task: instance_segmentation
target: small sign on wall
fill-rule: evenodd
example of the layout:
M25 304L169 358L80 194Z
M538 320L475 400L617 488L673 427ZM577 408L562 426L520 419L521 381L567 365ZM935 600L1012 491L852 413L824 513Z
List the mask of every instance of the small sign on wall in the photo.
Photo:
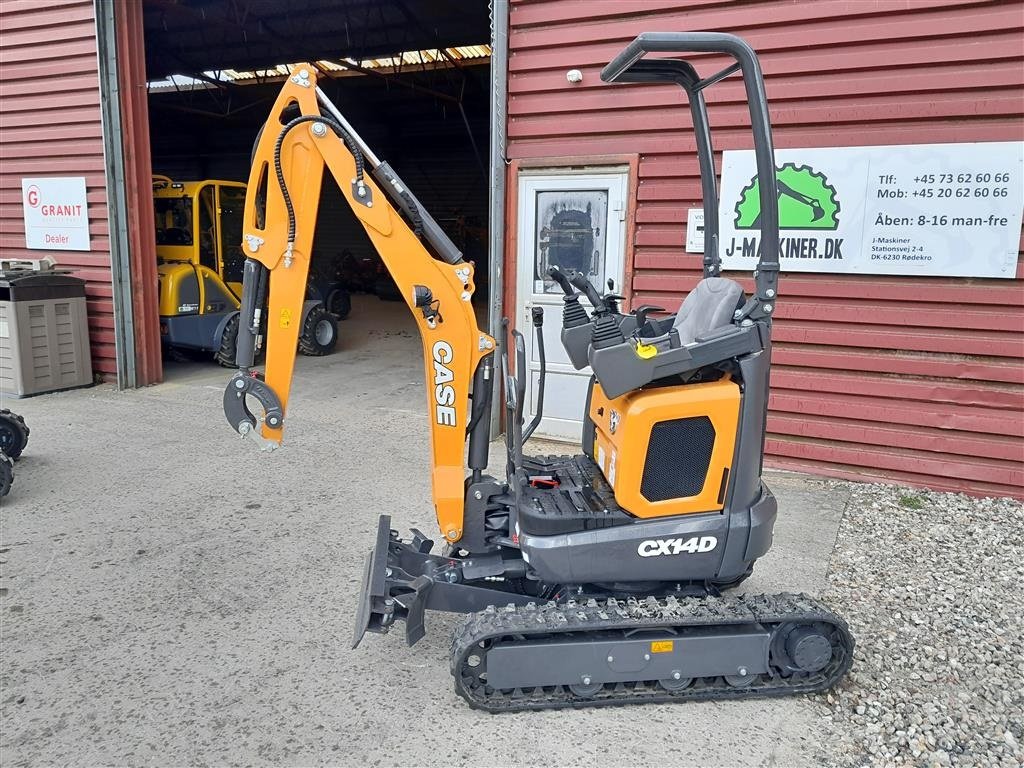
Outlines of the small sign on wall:
M704 226L704 212L703 208L688 208L686 231L686 252L695 253L704 253L704 237L705 231Z
M1015 278L1024 202L1024 142L977 143L794 149L776 150L780 238L780 264L783 271ZM749 270L756 264L760 246L760 198L753 150L724 152L721 184L720 237L723 268Z
M22 185L26 248L41 250L63 250L90 251L89 228L85 177L51 177L46 178L22 178Z

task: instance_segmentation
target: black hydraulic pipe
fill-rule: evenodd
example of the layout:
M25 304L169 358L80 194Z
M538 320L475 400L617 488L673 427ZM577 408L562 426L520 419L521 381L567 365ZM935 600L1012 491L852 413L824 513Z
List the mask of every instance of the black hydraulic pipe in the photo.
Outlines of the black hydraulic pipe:
M514 471L522 466L523 458L523 414L525 401L526 379L526 357L524 337L518 330L512 329L511 334L515 348L515 376L510 376L515 394L511 402L512 417L511 422L508 426L512 439L513 454L512 459Z
M530 438L540 423L543 413L546 372L546 360L543 333L543 320L544 312L542 307L532 307L532 320L535 331L537 350L540 368L539 373L539 380L537 392L536 412L531 422L524 431L523 436L524 442Z
M412 192L387 162L382 162L370 172L391 200L406 213L419 229L422 236L433 248L440 259L450 264L462 264L463 254Z
M502 340L500 361L501 365L502 379L505 392L506 427L505 436L507 460L506 465L507 480L511 483L515 472L515 465L514 460L515 454L513 428L515 412L515 380L511 373L508 351L508 333L509 321L506 316L502 321Z
M473 413L469 429L468 465L472 471L472 483L480 482L482 471L487 466L490 423L490 414L493 390L493 352L481 359L474 376L472 406Z
M236 365L240 368L250 369L254 364L256 351L255 347L256 337L259 330L257 321L254 329L254 318L257 308L262 305L257 303L259 296L259 284L263 267L260 263L252 259L246 259L243 268L243 284L236 345Z

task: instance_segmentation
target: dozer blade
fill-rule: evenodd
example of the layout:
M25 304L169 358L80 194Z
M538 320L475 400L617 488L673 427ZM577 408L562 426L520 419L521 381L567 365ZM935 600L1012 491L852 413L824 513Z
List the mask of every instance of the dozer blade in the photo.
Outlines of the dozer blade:
M397 622L405 622L406 642L411 646L425 635L424 616L426 610L468 613L482 610L490 605L525 605L532 597L464 582L473 567L480 569L480 562L455 559L429 553L434 543L414 528L410 541L401 540L397 531L390 529L391 517L383 514L379 519L374 549L367 558L356 612L352 648L358 647L366 632L385 633Z
M407 546L398 540L397 533L390 528L390 516L382 515L379 519L374 549L367 555L357 609L352 648L356 648L367 631L385 634L396 620L403 619L406 623L407 643L412 646L425 632L423 623L424 609L423 598L433 582L422 574L410 574L402 568L402 549ZM409 554L425 554L434 544L420 534L414 539L419 551L409 547ZM395 552L392 563L392 549L400 550Z

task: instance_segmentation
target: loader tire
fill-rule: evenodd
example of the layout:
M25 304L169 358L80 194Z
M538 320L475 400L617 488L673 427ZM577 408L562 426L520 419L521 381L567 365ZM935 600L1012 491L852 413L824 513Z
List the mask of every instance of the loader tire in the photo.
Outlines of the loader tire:
M338 335L337 321L327 310L324 305L318 304L310 310L303 325L298 344L298 348L301 353L308 356L324 356L333 351L337 341Z
M1 449L0 451L0 497L6 496L9 492L13 482L14 473L13 468L13 460L6 455Z
M216 362L220 365L227 368L236 368L236 349L240 314L235 314L228 320L221 337L219 347L214 356Z
M27 444L30 431L21 416L13 413L8 409L1 409L0 414L0 451L12 460L17 459L21 454Z
M329 311L340 321L345 320L349 315L351 311L351 296L348 290L343 288L334 288L328 295L325 303Z

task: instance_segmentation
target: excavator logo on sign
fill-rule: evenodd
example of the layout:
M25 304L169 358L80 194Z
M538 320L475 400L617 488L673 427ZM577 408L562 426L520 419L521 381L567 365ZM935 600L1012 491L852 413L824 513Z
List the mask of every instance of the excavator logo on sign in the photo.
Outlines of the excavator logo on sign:
M784 230L837 230L839 223L840 204L835 190L824 174L816 171L810 166L787 163L776 169L779 206L779 229ZM761 205L758 179L755 175L749 184L743 188L735 208L735 228L740 229L760 229Z

